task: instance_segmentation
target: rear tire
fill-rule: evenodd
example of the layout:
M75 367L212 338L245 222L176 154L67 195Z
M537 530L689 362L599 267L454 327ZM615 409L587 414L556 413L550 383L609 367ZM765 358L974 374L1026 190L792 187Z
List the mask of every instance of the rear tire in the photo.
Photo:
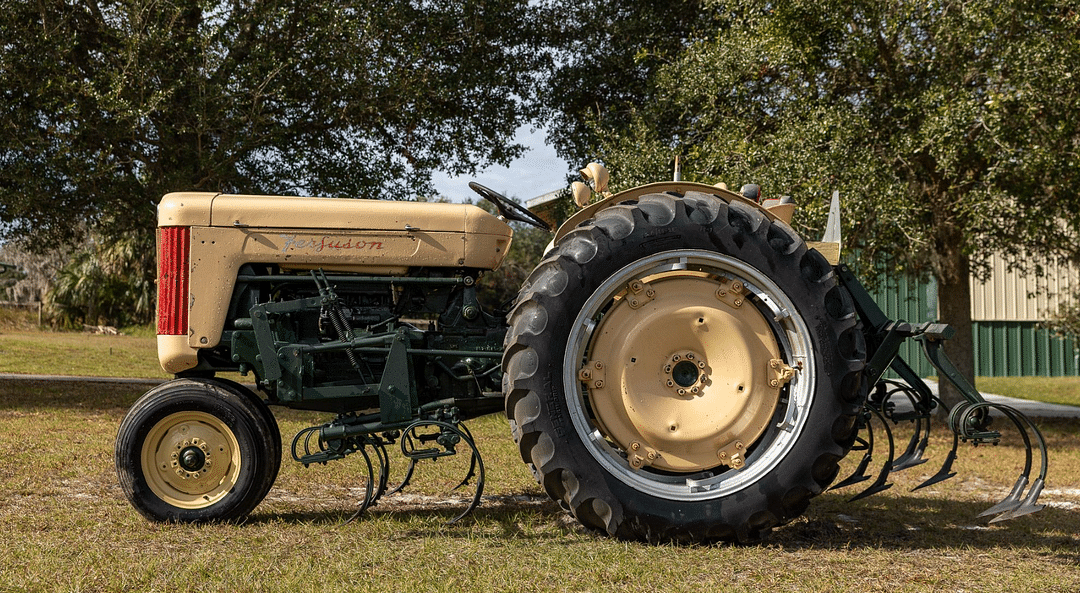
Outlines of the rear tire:
M153 521L197 522L240 520L255 508L272 486L280 460L280 432L276 439L266 419L262 403L247 396L241 391L205 380L178 379L152 389L135 402L122 422L117 435L115 458L120 485L131 504L143 515Z
M773 527L797 517L836 476L839 460L846 454L866 389L860 384L866 349L848 293L834 279L831 266L782 222L771 220L755 207L702 193L650 195L606 209L562 238L525 283L511 316L503 363L506 410L519 451L546 492L590 528L628 539L756 541Z

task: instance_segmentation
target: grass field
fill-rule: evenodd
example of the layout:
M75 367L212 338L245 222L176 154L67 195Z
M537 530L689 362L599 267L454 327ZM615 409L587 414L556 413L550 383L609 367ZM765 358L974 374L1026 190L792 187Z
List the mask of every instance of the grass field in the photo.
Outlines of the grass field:
M908 490L936 471L951 440L942 432L931 441L928 463L891 476L892 489L863 500L847 503L859 485L816 497L805 515L776 530L762 546L696 546L652 545L619 541L587 532L543 495L516 453L505 419L496 414L470 423L488 468L484 505L458 525L444 525L455 511L447 508L445 492L430 477L452 471L461 458L420 466L415 484L349 523L365 479L360 457L304 468L285 455L280 476L266 499L244 524L194 526L147 523L125 500L114 477L113 440L124 412L146 387L89 382L51 383L18 379L0 383L0 591L290 591L323 589L369 591L1026 591L1080 591L1080 446L1076 421L1040 420L1052 451L1050 476L1042 500L1050 506L1040 513L992 526L976 514L1007 494L1024 462L1018 436L1009 433L1001 447L961 447L954 479L913 493ZM0 333L0 371L158 377L152 337L24 333ZM298 430L325 420L322 414L276 411L286 445ZM844 473L853 470L858 454L844 460ZM394 467L398 477L405 463L397 456ZM901 447L907 437L902 426L896 437Z
M932 462L893 476L893 489L854 503L845 502L858 487L818 497L805 516L774 532L764 545L751 547L650 545L618 541L588 533L543 496L516 454L503 417L486 416L471 425L488 466L488 484L482 508L456 526L443 525L452 514L440 508L441 492L429 490L422 476L435 468L420 466L416 488L386 500L357 521L346 524L364 481L358 457L306 469L286 458L274 489L245 524L197 526L151 524L129 507L116 482L111 448L120 417L142 390L136 386L15 380L0 383L0 537L0 591L294 591L326 588L371 591L909 591L1075 591L1080 589L1080 455L1074 423L1042 422L1054 452L1052 472L1043 500L1052 506L1037 514L992 526L975 515L1006 494L1023 460L1015 438L1001 447L961 448L957 478L913 494L907 490L937 469L947 444L941 436L931 444ZM278 415L285 437L321 418L313 413L286 412Z

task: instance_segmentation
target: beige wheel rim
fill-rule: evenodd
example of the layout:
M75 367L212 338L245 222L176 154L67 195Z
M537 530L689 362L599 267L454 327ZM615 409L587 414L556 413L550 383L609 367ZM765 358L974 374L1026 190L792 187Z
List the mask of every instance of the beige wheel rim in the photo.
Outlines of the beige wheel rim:
M639 490L672 499L694 500L728 494L755 482L783 459L802 431L812 396L813 368L807 364L812 348L808 329L789 298L769 277L736 258L712 252L685 250L659 253L637 261L612 275L589 297L572 325L564 361L564 384L571 421L589 451L610 473Z
M744 301L741 282L701 271L666 271L632 278L613 298L613 303L596 327L589 348L590 358L579 371L598 425L604 434L627 453L632 467L652 466L658 469L683 472L702 471L722 464L740 469L745 461L745 448L763 434L774 413L784 384L781 352L768 322L757 308ZM603 380L597 377L606 368Z
M189 509L205 508L219 501L236 485L241 466L241 458L239 444L232 430L217 417L206 412L184 411L167 416L154 425L144 441L141 453L142 470L150 489L163 501L178 508Z

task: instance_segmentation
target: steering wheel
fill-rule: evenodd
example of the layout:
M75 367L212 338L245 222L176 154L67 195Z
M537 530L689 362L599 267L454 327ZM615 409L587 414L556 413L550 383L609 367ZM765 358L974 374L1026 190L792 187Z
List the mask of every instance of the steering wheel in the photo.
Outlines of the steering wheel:
M483 198L494 204L503 218L525 223L547 231L551 231L551 226L537 215L506 197L491 189L475 182L469 182L469 187Z

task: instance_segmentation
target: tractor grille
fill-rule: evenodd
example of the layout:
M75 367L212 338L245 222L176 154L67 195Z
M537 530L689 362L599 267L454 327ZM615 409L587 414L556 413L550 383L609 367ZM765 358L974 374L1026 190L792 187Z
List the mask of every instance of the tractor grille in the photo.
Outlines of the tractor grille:
M189 227L161 227L158 231L159 252L158 257L159 266L158 289L158 310L157 333L161 335L185 335L188 330L188 310L186 303L188 293L189 275L188 269L189 255L190 231Z

